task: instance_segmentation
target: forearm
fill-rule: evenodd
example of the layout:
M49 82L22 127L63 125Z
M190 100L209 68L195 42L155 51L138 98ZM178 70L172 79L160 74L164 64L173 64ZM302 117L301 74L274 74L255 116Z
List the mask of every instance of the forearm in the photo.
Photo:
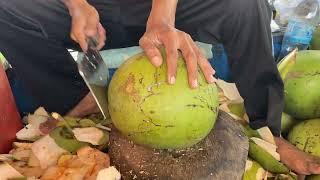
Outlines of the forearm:
M178 0L153 0L152 3L152 7L149 18L147 24L148 25L161 24L163 23L174 26L175 21L175 17Z
M72 16L72 12L74 12L74 8L75 9L84 4L87 4L87 0L60 0L68 9L71 16Z

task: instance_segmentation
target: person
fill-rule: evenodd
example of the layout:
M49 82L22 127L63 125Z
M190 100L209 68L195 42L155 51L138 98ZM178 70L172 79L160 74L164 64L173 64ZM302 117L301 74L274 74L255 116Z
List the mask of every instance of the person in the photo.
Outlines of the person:
M83 116L98 111L96 104L89 91L78 72L76 64L68 52L67 48L87 50L87 37L95 37L98 42L98 49L109 49L140 45L144 50L153 65L158 66L164 62L157 47L164 46L167 54L168 74L168 83L174 84L175 80L178 51L184 56L187 66L190 88L197 88L197 68L200 67L208 83L215 83L214 70L195 45L194 40L209 43L222 43L226 50L232 77L245 101L246 110L250 119L250 126L256 129L265 126L270 128L275 137L281 159L288 167L300 174L320 174L320 165L319 158L306 154L293 146L280 137L280 120L284 104L283 97L283 83L279 75L272 53L272 42L270 24L272 14L268 2L263 0L158 0L33 0L0 0L0 50L5 55L16 72L20 82L31 96L37 106L44 106L47 110L75 116Z

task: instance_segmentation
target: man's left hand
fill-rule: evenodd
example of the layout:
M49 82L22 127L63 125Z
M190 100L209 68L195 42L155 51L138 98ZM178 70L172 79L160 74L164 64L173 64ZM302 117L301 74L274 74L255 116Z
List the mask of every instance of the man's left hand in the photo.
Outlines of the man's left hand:
M198 64L202 71L208 83L212 83L216 80L213 75L215 74L215 70L211 66L209 62L203 55L192 39L190 35L184 32L177 29L173 26L165 23L158 24L148 24L146 31L139 43L144 50L146 54L149 58L152 64L157 67L163 63L163 60L159 50L157 49L161 46L164 46L165 50L167 56L166 61L168 69L168 75L167 79L170 84L175 84L178 55L179 57L178 50L180 50L185 60L187 68L189 80L189 84L191 88L197 88L198 84Z

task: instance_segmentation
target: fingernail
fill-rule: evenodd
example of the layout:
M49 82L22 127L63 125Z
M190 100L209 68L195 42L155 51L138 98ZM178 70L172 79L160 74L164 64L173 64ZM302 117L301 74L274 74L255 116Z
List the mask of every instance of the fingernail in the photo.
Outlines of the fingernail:
M197 79L196 79L192 81L192 87L195 88L199 85L198 84Z
M173 76L172 75L169 79L169 83L172 84L176 83L175 82L175 77Z
M153 61L156 66L160 66L161 64L161 59L157 56L156 56L152 58Z

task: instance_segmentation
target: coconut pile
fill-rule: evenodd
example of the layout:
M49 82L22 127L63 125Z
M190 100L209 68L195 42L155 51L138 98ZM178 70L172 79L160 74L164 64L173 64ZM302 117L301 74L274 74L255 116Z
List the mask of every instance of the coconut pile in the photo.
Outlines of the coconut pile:
M218 80L217 84L220 91L219 96L220 106L220 110L227 112L231 116L244 128L245 132L249 139L249 152L243 177L244 180L254 180L281 179L296 179L297 176L286 167L280 160L280 156L277 152L277 146L275 142L274 138L269 128L265 127L255 130L251 129L249 125L249 121L243 104L243 100L240 95L234 83L229 83L219 80Z
M320 93L319 89L320 81L320 51L311 50L301 51L295 50L282 60L278 65L278 69L284 82L285 96L285 106L283 114L282 112L281 133L282 137L286 138L291 143L301 150L309 154L320 157ZM246 114L242 99L239 94L234 84L229 83L225 83L220 86L218 81L220 89L220 104L220 109L228 113L244 127L246 135L249 137L249 153L243 180L287 179L291 180L298 179L297 175L290 171L280 160L280 156L276 151L277 148L270 130L266 127L256 130L251 129L249 126L248 116ZM320 175L308 175L305 180L320 180Z
M0 155L0 180L17 179L37 180L35 179L47 180L106 180L110 179L115 180L120 179L120 174L115 167L110 166L110 160L108 154L102 151L106 149L109 137L108 131L111 130L104 125L103 121L93 117L89 119L80 119L69 117L63 117L56 113L49 114L44 108L40 107L33 113L23 118L27 125L16 134L18 141L13 143L13 149L7 154Z

